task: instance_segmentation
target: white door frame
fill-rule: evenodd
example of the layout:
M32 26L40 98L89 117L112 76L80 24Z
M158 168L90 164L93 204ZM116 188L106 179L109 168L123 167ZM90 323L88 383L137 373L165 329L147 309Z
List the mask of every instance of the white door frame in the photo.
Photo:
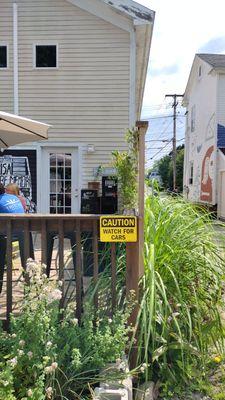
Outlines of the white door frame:
M48 183L48 179L49 175L43 173L43 168L47 168L46 156L48 150L53 151L64 151L72 152L74 157L73 164L73 169L72 176L76 178L75 185L76 193L73 193L73 196L76 196L77 201L72 202L72 213L80 213L80 198L82 179L81 180L82 164L82 150L81 152L82 145L80 144L68 142L54 142L48 141L39 145L37 151L37 211L43 213L49 213L48 204L48 197L49 193L46 193L46 196L44 196Z

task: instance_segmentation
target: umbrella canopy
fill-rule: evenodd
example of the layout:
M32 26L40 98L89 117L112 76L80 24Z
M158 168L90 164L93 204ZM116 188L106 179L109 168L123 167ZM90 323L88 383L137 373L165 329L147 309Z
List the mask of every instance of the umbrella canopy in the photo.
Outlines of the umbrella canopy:
M50 127L50 125L22 117L12 114L7 113L0 111L0 148L6 148L15 145L21 144L27 142L31 142L39 140L48 139L48 130Z

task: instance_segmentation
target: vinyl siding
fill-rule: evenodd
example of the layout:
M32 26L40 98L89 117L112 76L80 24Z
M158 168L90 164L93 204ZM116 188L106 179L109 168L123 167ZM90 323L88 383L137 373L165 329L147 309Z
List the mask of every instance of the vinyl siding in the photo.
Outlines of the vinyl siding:
M216 204L216 118L216 113L217 79L214 74L210 74L211 68L208 64L198 58L197 57L192 73L192 84L190 90L189 100L187 109L186 132L185 161L184 180L184 184L189 188L188 199L194 202L208 202L203 199L202 178L202 171L204 164L204 159L208 150L212 146L214 146L214 150L210 160L210 176L212 180L212 200L210 204ZM191 129L192 108L195 107L195 127L193 131ZM193 161L193 184L190 184L190 166ZM200 65L202 68L202 75L200 79L198 76L198 70Z
M11 1L5 0L0 0L0 44L8 44L8 55L9 53L8 62L8 69L0 69L0 110L7 112L13 112L14 103L13 100L13 16L12 5Z
M223 74L219 74L218 77L218 88L217 107L217 124L222 126L225 127L225 111L224 113L225 107L225 75Z
M125 149L124 132L129 124L130 58L130 38L129 33L89 13L84 11L64 0L18 0L18 12L19 74L19 114L48 123L54 127L50 129L49 136L52 146L54 141L83 143L83 160L82 187L86 186L88 180L93 180L93 168L102 164L107 165L111 160L111 151L115 149ZM33 47L34 43L51 44L57 43L58 47L58 69L33 69ZM90 155L86 155L85 148L88 143L95 144L96 152ZM4 4L12 5L12 1L8 1Z

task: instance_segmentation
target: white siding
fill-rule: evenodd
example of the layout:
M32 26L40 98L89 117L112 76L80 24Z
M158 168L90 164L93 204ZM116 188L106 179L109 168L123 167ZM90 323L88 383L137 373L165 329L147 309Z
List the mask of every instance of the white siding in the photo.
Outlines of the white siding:
M223 74L219 74L218 77L218 95L217 100L218 98L217 105L217 120L218 124L225 126L225 75Z
M66 142L71 141L84 144L91 143L95 144L96 152L90 156L83 152L83 167L82 186L85 186L88 180L93 179L93 167L110 163L112 149L125 149L124 132L129 124L130 64L130 37L129 33L99 18L84 11L64 0L18 0L18 4L19 82L19 114L54 125L49 134L52 145L54 141ZM33 43L58 43L58 69L50 69L42 70L33 68ZM9 89L5 87L0 93L0 105L4 98L8 96ZM4 13L9 13L11 0L4 3Z
M225 156L220 149L219 151L218 149L217 158L217 193L218 199L217 216L224 219L225 217Z
M217 75L209 73L212 68L206 63L198 58L197 57L192 73L192 83L189 96L188 109L187 107L188 114L186 126L185 159L184 185L188 187L188 197L191 201L198 202L204 202L201 198L201 191L202 171L203 161L207 151L212 146L214 146L214 151L210 159L210 174L212 177L212 186L213 190L211 204L216 204L216 192L215 188L216 176L216 113L217 91ZM191 110L195 105L195 128L193 132L191 130ZM189 180L190 176L190 164L193 160L194 166L193 184L190 184ZM202 75L199 79L198 74L199 66L202 66Z
M5 0L0 0L0 44L4 43L8 45L8 49L9 55L8 61L9 61L7 69L0 69L0 110L8 112L13 112L13 67L13 16L12 5L11 1Z

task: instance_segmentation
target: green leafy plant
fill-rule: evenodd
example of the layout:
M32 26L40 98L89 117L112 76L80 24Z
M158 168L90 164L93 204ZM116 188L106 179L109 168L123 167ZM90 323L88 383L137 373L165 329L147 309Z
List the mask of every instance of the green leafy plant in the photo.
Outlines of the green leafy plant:
M84 311L80 325L75 317L76 305L71 300L63 310L59 308L62 295L61 289L61 282L57 283L49 280L46 276L42 265L29 261L27 268L29 283L24 282L25 294L21 307L20 315L11 319L11 333L0 331L0 399L9 400L37 400L82 398L89 397L91 388L96 386L101 380L106 379L99 373L110 363L114 363L125 356L125 352L128 345L128 335L130 328L127 323L132 305L123 303L122 307L117 309L112 317L109 316L109 307L107 298L104 291L99 288L99 298L100 306L98 311L94 309L92 298L87 292L87 299L84 303ZM118 371L117 377L114 372L113 379L120 379L124 378L124 372ZM110 379L110 372L107 372L107 379ZM92 291L94 286L90 285Z
M187 384L196 384L200 379L204 379L206 368L213 348L218 354L222 354L224 347L224 335L219 310L221 299L222 281L224 277L224 265L218 244L215 240L215 233L210 216L206 213L202 213L191 205L178 198L159 197L151 196L146 200L145 217L145 250L144 254L145 268L145 273L141 283L143 292L136 328L139 334L138 363L145 362L148 366L145 372L145 380L160 381L162 393L168 398L170 392L174 395L174 386L178 391Z
M138 130L134 129L135 130L128 130L126 134L126 138L129 148L127 152L112 151L113 159L113 166L116 168L117 172L119 187L121 202L122 211L137 209L137 194L138 172Z

